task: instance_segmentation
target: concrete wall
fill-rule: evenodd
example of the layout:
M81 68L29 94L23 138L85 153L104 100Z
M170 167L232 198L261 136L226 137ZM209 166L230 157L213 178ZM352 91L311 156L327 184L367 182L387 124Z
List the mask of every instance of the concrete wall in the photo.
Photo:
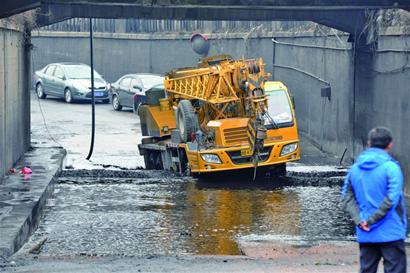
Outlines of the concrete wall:
M30 67L29 58L27 58L25 47L25 36L23 32L16 30L8 29L0 27L0 179L7 171L21 156L29 147L30 143L30 95L28 86L30 71L28 70Z
M407 139L410 134L409 126L410 122L410 71L409 54L410 36L400 35L388 35L380 37L378 52L370 54L356 52L357 57L355 62L352 50L345 50L351 46L347 42L347 37L326 37L288 37L276 38L280 42L274 45L274 63L279 66L289 66L314 75L330 83L331 87L331 101L320 96L321 88L327 85L318 79L293 69L280 67L274 67L274 78L285 82L294 93L296 100L296 109L300 131L306 134L324 150L341 156L347 148L347 158L352 160L365 148L368 130L376 126L386 126L392 130L394 138L394 145L393 154L400 162L407 178L406 191L410 194L410 153L410 143Z
M354 73L351 55L350 45L346 41L346 36L339 39L320 37L283 37L275 39L279 42L274 45L275 56L274 65L274 79L284 81L293 93L295 97L299 129L317 143L321 149L342 156L344 150L352 146L352 135L353 77ZM329 81L331 88L331 99L321 97L321 88L326 87Z
M95 68L107 80L111 82L115 81L121 76L128 73L147 72L163 74L177 67L195 66L199 57L193 52L189 41L190 35L178 35L164 34L160 35L128 34L97 34L94 39L94 62ZM89 42L88 33L48 33L44 32L39 35L34 32L32 40L35 47L33 51L33 68L37 70L52 62L61 62L65 61L80 62L89 64ZM211 54L230 54L236 58L244 56L253 57L262 56L271 71L272 47L270 38L252 39L245 40L239 35L226 38L226 34L219 37L215 35L211 42Z
M410 65L409 61L410 55L409 51L405 52L393 51L388 50L383 52L383 47L382 51L374 56L360 56L357 63L355 100L357 105L355 121L356 125L355 132L355 145L356 151L359 151L365 141L368 130L375 126L384 126L388 127L392 130L394 146L393 153L400 162L405 172L407 179L407 192L410 192L410 144L409 140L410 132ZM407 42L409 37L396 37L397 42L395 46L407 39ZM394 45L388 48L383 45L384 49L393 49ZM405 49L410 49L407 44Z

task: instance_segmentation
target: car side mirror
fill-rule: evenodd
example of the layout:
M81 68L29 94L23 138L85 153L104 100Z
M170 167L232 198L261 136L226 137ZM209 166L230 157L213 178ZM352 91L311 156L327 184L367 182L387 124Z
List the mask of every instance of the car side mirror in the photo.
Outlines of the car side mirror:
M137 90L142 91L142 87L138 85L134 85L133 88L134 89L139 89Z

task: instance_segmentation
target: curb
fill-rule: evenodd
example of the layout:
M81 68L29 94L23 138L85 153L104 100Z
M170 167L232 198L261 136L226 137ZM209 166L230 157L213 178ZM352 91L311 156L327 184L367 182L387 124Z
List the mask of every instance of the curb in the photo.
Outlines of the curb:
M65 149L59 148L36 148L26 153L16 164L16 168L19 169L23 166L32 166L34 176L27 181L22 180L17 174L7 177L0 185L0 209L3 209L3 215L0 211L0 251L1 258L8 258L20 249L37 228L47 201L53 192L57 177L61 172L63 168L65 158L67 153ZM4 200L6 198L11 196L11 198ZM47 167L42 166L47 164Z

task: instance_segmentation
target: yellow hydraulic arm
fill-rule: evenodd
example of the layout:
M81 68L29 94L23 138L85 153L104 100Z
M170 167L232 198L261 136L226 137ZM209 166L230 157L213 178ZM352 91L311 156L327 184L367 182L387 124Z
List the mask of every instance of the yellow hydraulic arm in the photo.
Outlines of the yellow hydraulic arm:
M176 98L187 99L197 99L212 104L219 104L237 101L242 98L247 90L262 89L266 78L268 77L264 70L264 65L262 59L254 60L244 60L234 61L224 55L203 59L198 68L190 68L174 70L166 76L164 83L166 91ZM212 64L213 59L224 57L226 58L213 65Z

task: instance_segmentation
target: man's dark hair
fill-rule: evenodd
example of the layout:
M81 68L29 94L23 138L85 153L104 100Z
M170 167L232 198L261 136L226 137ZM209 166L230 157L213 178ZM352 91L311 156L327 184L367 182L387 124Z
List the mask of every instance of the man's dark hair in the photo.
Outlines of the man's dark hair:
M372 129L371 129L368 134L368 139L370 143L370 147L374 147L384 149L392 142L392 135L391 131L387 128L383 127L377 127Z

